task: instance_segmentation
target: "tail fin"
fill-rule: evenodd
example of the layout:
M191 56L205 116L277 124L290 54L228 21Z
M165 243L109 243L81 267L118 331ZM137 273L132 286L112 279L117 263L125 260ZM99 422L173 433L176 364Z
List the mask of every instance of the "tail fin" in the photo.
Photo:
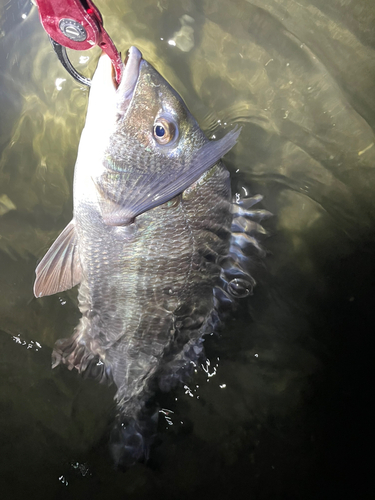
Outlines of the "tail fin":
M147 462L149 455L151 446L156 436L158 420L158 411L154 407L152 412L145 410L136 418L119 415L116 420L111 432L110 439L110 451L116 467L122 469L126 469L138 462Z

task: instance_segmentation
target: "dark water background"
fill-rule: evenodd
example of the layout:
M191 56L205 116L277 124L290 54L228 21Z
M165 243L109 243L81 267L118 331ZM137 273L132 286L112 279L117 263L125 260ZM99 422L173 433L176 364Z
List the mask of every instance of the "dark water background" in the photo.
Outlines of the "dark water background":
M97 1L109 33L122 52L134 43L181 94L209 137L222 132L225 125L242 124L240 143L225 157L232 174L234 192L265 195L263 206L276 215L267 225L272 235L264 243L270 254L253 272L258 283L253 297L244 301L219 338L211 337L205 342L209 362L187 386L157 397L165 413L160 415L160 436L148 467L140 463L124 474L114 470L106 447L115 391L62 369L51 371L50 360L53 342L71 334L78 320L75 291L35 300L32 295L35 264L71 217L73 168L87 101L87 90L74 82L59 64L40 25L36 9L23 0L0 0L0 481L2 498L74 499L78 498L175 499L247 498L254 499L310 499L373 498L373 373L375 292L375 146L375 4L365 0L256 0L139 0ZM97 51L71 55L79 69L86 70L80 56L89 57L87 73L94 69Z

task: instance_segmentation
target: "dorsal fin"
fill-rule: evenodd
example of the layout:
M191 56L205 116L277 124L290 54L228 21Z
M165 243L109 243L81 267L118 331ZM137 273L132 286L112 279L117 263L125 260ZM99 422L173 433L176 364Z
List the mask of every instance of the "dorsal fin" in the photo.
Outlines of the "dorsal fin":
M36 268L36 279L34 285L34 294L37 298L61 292L69 289L81 282L81 266L77 246L77 239L74 221L71 221L60 234Z

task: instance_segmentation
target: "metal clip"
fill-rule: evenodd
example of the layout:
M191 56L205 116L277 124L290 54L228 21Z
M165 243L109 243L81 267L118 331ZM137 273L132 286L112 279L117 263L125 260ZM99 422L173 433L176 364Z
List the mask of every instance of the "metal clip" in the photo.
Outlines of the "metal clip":
M35 0L39 10L39 16L42 24L49 36L54 50L65 69L78 81L83 84L90 86L91 80L83 76L75 70L67 55L66 48L77 50L88 50L97 44L110 57L115 70L116 80L120 84L123 67L120 54L117 50L113 42L104 28L101 14L95 5L91 0Z

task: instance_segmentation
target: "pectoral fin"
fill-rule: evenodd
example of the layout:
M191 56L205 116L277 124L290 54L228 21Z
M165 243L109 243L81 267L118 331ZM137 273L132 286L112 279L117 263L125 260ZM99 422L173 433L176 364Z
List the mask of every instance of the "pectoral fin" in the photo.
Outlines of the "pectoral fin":
M210 141L203 146L192 158L187 169L177 175L171 176L161 181L158 185L154 185L153 189L148 198L140 200L136 207L137 215L166 202L172 199L193 184L204 173L217 163L236 143L241 130L236 128L217 141Z
M158 173L142 174L131 187L131 189L127 188L129 182L124 173L124 180L120 184L126 187L123 191L119 190L112 194L111 200L105 194L108 190L105 178L100 179L96 184L98 190L103 221L108 225L120 226L129 224L139 215L172 199L194 183L205 172L217 163L236 143L241 129L235 128L218 141L209 141L200 148L189 160L182 163L173 168L169 168L162 174Z
M36 269L36 279L34 285L34 294L37 298L61 292L69 289L81 282L81 266L77 249L77 240L74 221L71 221L57 238L39 264Z

